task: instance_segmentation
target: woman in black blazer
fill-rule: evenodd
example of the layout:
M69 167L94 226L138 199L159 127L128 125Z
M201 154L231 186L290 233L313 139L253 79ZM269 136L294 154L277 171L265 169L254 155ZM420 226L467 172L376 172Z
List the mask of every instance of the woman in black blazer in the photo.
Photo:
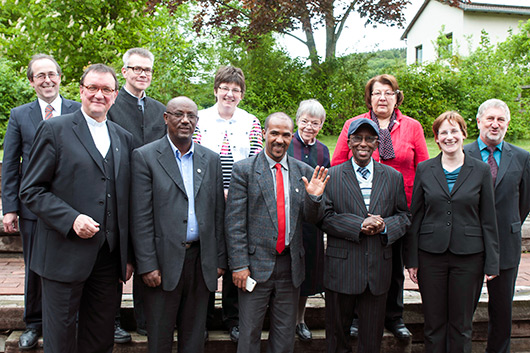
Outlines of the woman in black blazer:
M464 119L456 112L445 112L433 122L433 132L441 153L436 157L419 164L416 174L411 205L412 225L406 237L405 263L412 281L419 284L424 315L425 352L471 352L472 319L480 294L485 273L487 281L499 274L499 254L492 179L489 166L481 161L463 154L463 141L467 136L467 129Z

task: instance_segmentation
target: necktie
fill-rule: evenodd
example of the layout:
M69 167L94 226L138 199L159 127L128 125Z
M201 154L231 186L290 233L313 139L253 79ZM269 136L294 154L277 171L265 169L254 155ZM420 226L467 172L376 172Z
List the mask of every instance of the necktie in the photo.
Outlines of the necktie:
M498 171L498 166L493 154L496 149L496 147L492 147L488 146L487 149L489 152L489 154L487 162L490 167L491 172L493 181L493 185L495 185Z
M45 115L44 119L47 120L53 117L53 107L49 104L48 104L45 109Z
M278 237L276 247L277 253L282 253L285 248L285 232L286 228L285 211L284 186L283 179L283 175L281 170L281 166L278 162L275 166L276 170L276 194L277 208L278 230Z
M357 170L358 173L366 180L367 180L370 173L370 172L367 168L361 167L360 166Z

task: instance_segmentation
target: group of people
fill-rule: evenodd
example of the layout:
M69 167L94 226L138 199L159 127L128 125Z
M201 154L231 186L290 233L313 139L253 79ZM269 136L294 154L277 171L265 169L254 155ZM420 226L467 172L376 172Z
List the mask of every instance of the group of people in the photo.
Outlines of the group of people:
M471 352L472 319L485 276L489 295L488 352L510 352L512 301L521 249L521 226L530 210L530 153L503 141L511 117L506 103L492 98L481 105L476 116L480 134L476 142L463 146L467 133L466 121L456 112L445 112L434 121L433 132L441 153L430 160L421 123L399 112L405 96L392 75L380 75L369 80L364 91L368 112L346 121L331 160L328 148L316 138L327 117L324 108L315 98L301 102L294 121L284 112L269 114L262 129L259 119L238 107L246 91L244 72L232 66L220 67L214 79L215 106L201 111L189 97L175 97L165 105L145 95L153 75L154 56L146 49L133 48L124 54L121 72L126 82L120 91L114 69L102 64L89 65L80 80L81 104L63 98L59 93L61 69L51 55L34 55L26 73L38 99L12 110L5 137L2 182L3 221L6 232L21 231L26 269L24 331L19 340L19 349L33 349L42 333L45 352L111 352L114 343L130 342L131 335L121 328L119 313L123 283L133 276L134 309L138 333L147 335L149 352L171 352L174 328L178 330L178 352L203 352L218 279L222 275L222 320L239 353L259 352L265 314L270 313L267 352L293 352L295 337L308 342L313 337L304 317L307 297L324 291L327 352L352 352L349 336L358 337L358 352L380 352L384 327L404 341L412 337L403 320L404 266L421 291L425 322L425 352Z

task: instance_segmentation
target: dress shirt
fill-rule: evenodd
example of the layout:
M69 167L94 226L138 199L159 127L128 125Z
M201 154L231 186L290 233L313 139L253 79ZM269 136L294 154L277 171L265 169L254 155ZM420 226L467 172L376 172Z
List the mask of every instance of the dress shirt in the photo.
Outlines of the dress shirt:
M278 162L276 162L265 153L265 156L270 168L273 177L274 185L274 194L276 199L276 170L275 165L278 163L282 166L282 172L284 187L285 211L285 216L286 220L285 225L285 244L287 249L290 243L289 235L290 231L290 203L289 180L289 172L287 160L288 155L286 153L283 158L280 162Z
M91 134L96 147L104 159L108 152L111 143L106 122L107 122L106 117L103 122L99 122L89 116L84 112L83 108L81 108L81 111L86 120L89 130Z
M199 241L198 224L195 211L194 192L194 173L193 169L194 165L193 162L194 144L192 141L189 151L183 155L172 142L168 135L167 137L169 142L175 156L185 187L188 200L188 212L187 231L186 242Z
M55 100L50 103L50 104L53 108L53 109L52 113L53 117L60 116L62 111L61 112L62 104L62 96L58 95ZM48 104L48 103L43 100L39 98L38 99L39 107L40 107L43 120L44 120L46 113L45 115L45 110Z
M488 163L488 158L490 153L487 149L488 146L482 141L480 137L477 140L482 159L485 163ZM500 166L500 162L502 153L503 142L502 142L497 145L493 154L493 156L497 164L497 166Z
M123 87L126 92L136 99L137 99L137 106L142 108L140 109L143 113L145 106L145 99L146 95L144 90L142 93L142 97L140 98L139 98L133 94L124 86L125 87Z

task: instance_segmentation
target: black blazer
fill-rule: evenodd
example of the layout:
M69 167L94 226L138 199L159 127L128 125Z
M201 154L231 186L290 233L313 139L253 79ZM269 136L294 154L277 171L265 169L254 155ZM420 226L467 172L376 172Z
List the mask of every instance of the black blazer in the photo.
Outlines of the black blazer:
M466 155L457 179L450 194L447 182L442 166L440 153L437 157L430 159L419 164L416 173L411 206L412 218L412 225L405 239L405 263L408 268L418 267L418 250L439 254L443 253L448 250L457 255L473 254L485 252L485 273L491 275L497 275L499 271L499 255L497 225L496 221L492 180L490 170L488 165L470 156Z
M20 182L28 166L30 150L33 143L38 125L43 121L42 113L37 99L34 101L12 109L6 132L4 139L4 151L2 167L2 208L3 214L11 212L18 212L20 217L33 220L38 218L21 203L19 198ZM61 113L64 114L72 113L80 109L81 104L78 102L62 98Z
M89 239L81 239L73 230L73 222L79 214L86 214L100 224L104 224L105 212L103 201L106 197L106 186L103 159L95 145L82 111L77 112L41 122L36 133L27 170L22 180L20 195L21 199L30 210L38 216L37 231L31 262L31 269L41 276L53 280L64 282L83 281L89 276L97 257L100 247L106 239L102 230ZM107 121L113 155L117 206L117 223L119 231L121 267L122 280L125 276L127 254L129 209L130 154L132 145L132 135L114 123Z
M501 159L495 186L495 204L499 237L500 261L500 269L507 269L519 266L521 250L521 232L522 224L525 220L530 210L530 153L509 143L504 141ZM482 159L477 141L465 146L464 151L468 154L482 161Z
M162 277L162 288L166 291L174 290L179 282L184 264L188 213L188 199L183 179L168 139L166 136L135 150L132 158L131 217L131 231L137 264L137 274L143 274L159 269ZM224 196L222 170L219 156L205 147L195 144L193 158L193 175L196 217L198 221L202 272L206 286L213 292L217 287L217 268L227 269L226 250L224 234Z
M325 190L325 206L321 229L328 234L325 261L324 286L333 291L346 294L360 294L369 286L371 293L375 295L382 295L389 290L392 268L392 249L390 245L404 235L410 222L402 175L394 169L374 161L374 172L370 202L370 210L367 211L351 160L329 169L330 179ZM367 213L376 214L383 217L387 227L387 234L370 236L360 233L362 223L367 216Z

